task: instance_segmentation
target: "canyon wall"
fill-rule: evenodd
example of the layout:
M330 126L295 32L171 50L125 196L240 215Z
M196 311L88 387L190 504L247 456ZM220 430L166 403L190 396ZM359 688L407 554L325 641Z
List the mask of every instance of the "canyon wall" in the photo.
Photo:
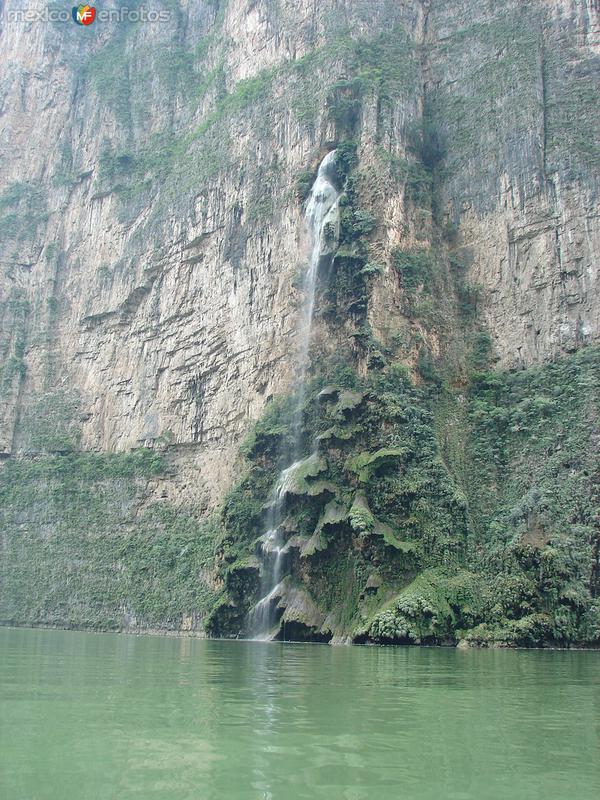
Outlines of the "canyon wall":
M335 146L352 155L349 232L343 258L357 270L315 316L314 364L341 354L363 379L393 363L405 365L417 386L441 380L460 397L474 368L529 371L596 345L600 334L598 259L600 247L598 92L600 16L595 3L578 0L407 2L351 0L257 0L148 3L167 14L161 22L55 22L14 18L18 3L2 2L0 110L0 248L0 444L6 487L4 521L5 582L14 588L29 547L40 561L31 586L58 563L42 542L70 529L92 530L86 541L102 540L103 526L132 542L151 516L156 537L171 537L173 520L185 518L188 542L210 536L222 499L246 468L239 448L252 425L293 382L292 365L307 249L302 205L320 159ZM176 609L137 612L129 608L128 590L118 588L114 617L140 626L202 627L202 615ZM54 575L41 606L2 613L8 621L89 622L102 625L104 611L56 612L51 599ZM224 588L206 549L194 574L212 598ZM85 482L85 501L62 495L60 474L49 469L68 462L75 488ZM64 505L83 510L99 486L97 516L64 518ZM155 463L125 461L136 447L153 450ZM437 434L445 442L461 422L448 416ZM106 576L124 555L105 552ZM101 468L88 467L82 454L102 460ZM47 4L33 2L27 9L43 12ZM84 557L92 573L94 548Z

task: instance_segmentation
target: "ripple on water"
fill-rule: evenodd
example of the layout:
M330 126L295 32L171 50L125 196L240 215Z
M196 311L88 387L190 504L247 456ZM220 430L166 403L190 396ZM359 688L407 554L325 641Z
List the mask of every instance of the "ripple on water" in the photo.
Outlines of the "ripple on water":
M599 653L478 651L426 648L332 648L327 646L226 642L51 631L1 629L0 634L0 753L0 796L5 800L41 800L139 798L213 800L327 798L360 798L424 800L446 798L589 799L600 796Z

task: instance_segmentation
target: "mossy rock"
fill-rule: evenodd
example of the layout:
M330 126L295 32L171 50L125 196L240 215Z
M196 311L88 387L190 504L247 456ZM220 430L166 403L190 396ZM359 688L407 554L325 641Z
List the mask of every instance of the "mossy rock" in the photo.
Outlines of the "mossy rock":
M352 259L363 259L360 242L352 241L340 246L335 254L335 261L349 258Z
M376 591L384 584L382 577L377 573L375 572L370 574L363 590L363 594L369 591Z
M212 608L207 616L205 623L205 628L208 635L212 637L234 638L234 631L241 629L243 615L238 606L234 604L228 595L225 592L217 601Z
M340 391L339 387L330 385L325 387L318 393L317 397L319 401L323 402L327 402L332 400L336 400L339 395Z
M327 549L329 543L320 529L317 529L308 540L303 541L300 545L300 554L303 558L312 556L322 551Z
M283 591L278 604L278 608L283 608L284 612L281 619L281 624L293 622L297 623L305 627L310 631L318 632L321 628L325 619L325 614L320 610L312 599L304 589L292 584L289 580L285 580Z
M383 537L385 543L405 554L414 553L416 552L418 548L415 542L400 540L393 528L385 523L378 521L376 521L372 531L374 535Z
M331 500L325 507L323 513L318 522L316 530L321 530L327 526L334 526L343 522L347 519L348 513L348 506L335 500Z
M481 589L481 577L462 569L452 574L433 569L421 573L407 586L383 609L379 611L366 629L368 637L374 642L388 642L437 643L456 641L456 632L464 619L471 618L480 605Z
M489 647L522 647L535 646L542 642L552 642L553 620L552 615L545 613L533 613L516 620L504 620L498 624L483 623L463 633L462 641L472 646Z
M247 595L251 595L258 587L260 576L260 562L255 556L249 556L236 561L228 567L224 576L227 589L233 598L237 599L241 599Z
M357 455L348 459L346 464L347 469L355 473L361 483L367 483L371 478L373 474L383 468L405 460L410 453L410 449L405 447L397 447L393 448L384 448L372 453L364 451Z
M418 550L416 542L401 541L392 527L376 518L373 514L368 504L366 497L359 491L355 497L349 512L348 517L351 526L354 531L363 535L371 534L383 538L386 544L405 554L414 553Z
M350 414L349 413L361 406L364 401L366 396L364 392L361 392L349 390L343 390L339 395L338 401L332 411L332 415L338 419L342 420L347 418Z
M361 493L357 493L350 509L348 517L350 525L354 531L360 534L367 534L371 532L375 525L376 521L369 507L365 496Z
M324 534L324 530L329 527L334 528L339 525L344 523L348 517L348 505L334 499L327 503L311 537L300 544L301 557L309 557L318 552L325 550L328 546L329 542L327 538Z
M278 489L280 496L287 494L302 495L312 495L311 489L316 485L310 483L310 479L316 477L327 469L327 465L324 459L315 452L306 458L293 464L285 470L282 474Z
M317 442L327 442L334 441L345 442L350 441L362 433L364 429L361 424L352 424L354 425L345 426L337 425L327 430L323 433L317 436Z

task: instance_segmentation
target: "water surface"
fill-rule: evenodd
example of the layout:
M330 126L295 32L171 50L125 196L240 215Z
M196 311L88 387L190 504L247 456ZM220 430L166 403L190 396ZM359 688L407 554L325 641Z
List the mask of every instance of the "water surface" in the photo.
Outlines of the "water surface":
M459 651L452 649L353 647L229 642L57 631L0 629L0 797L4 800L291 800L306 798L364 800L482 800L489 799L597 800L600 794L600 652Z

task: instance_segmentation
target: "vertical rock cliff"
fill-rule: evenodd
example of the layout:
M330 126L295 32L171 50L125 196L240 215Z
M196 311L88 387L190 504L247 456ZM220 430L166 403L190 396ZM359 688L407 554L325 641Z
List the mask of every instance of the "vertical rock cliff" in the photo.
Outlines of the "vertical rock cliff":
M9 0L1 4L0 186L0 419L2 554L1 618L6 622L202 630L236 636L259 592L264 511L290 430L303 279L308 257L303 205L324 155L336 148L340 204L339 246L319 277L302 433L303 456L316 436L319 460L289 489L282 527L291 573L275 602L283 636L391 641L592 642L600 635L598 507L599 165L598 105L600 13L590 0L363 2L269 0L132 3L162 13L160 21L100 21L86 28L48 16L46 3L31 3L29 19Z

